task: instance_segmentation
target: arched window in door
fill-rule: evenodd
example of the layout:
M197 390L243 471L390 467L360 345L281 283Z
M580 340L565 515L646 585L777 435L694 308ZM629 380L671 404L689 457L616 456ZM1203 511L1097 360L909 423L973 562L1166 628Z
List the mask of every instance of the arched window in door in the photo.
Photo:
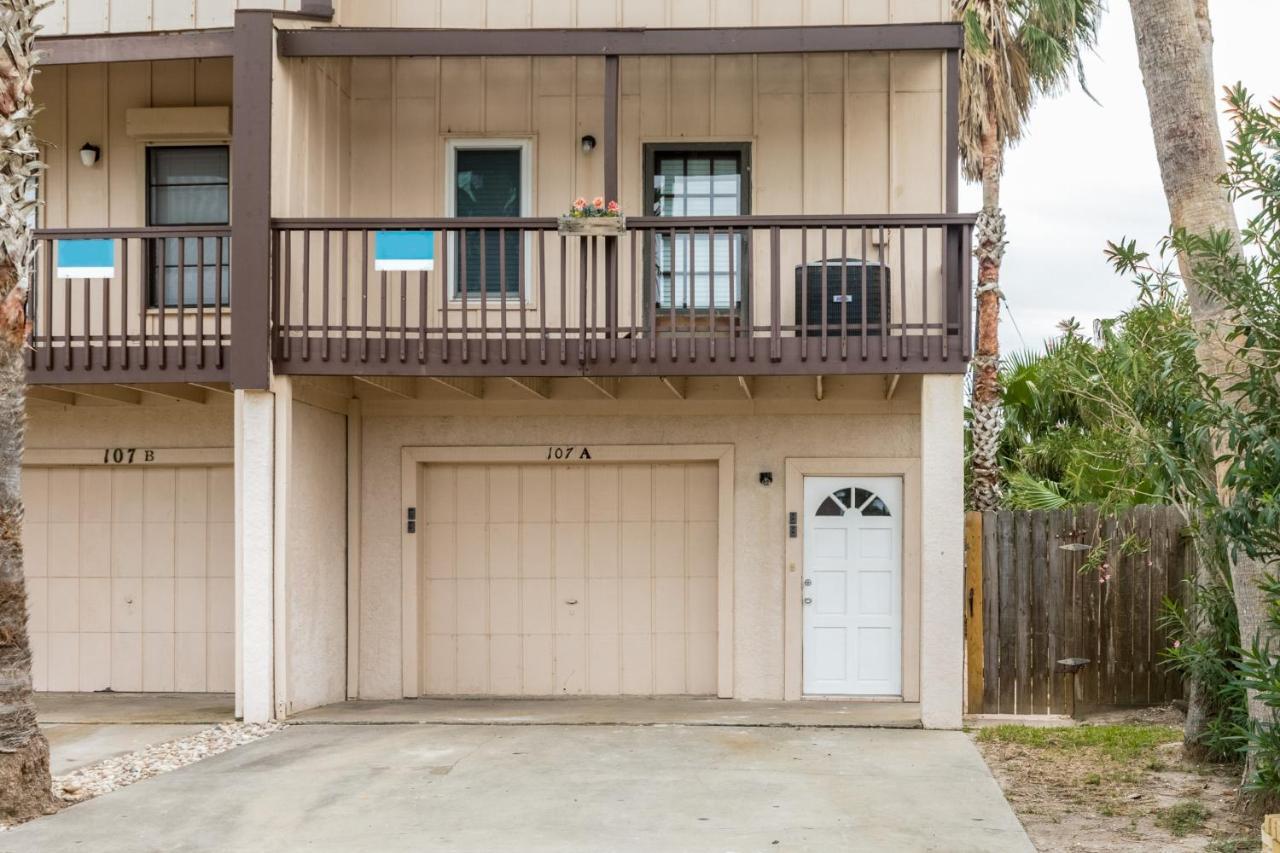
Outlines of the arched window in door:
M858 487L856 488L844 488L836 490L821 503L814 514L819 517L842 517L851 511L856 511L864 517L889 517L890 513L886 504L880 497L865 489Z

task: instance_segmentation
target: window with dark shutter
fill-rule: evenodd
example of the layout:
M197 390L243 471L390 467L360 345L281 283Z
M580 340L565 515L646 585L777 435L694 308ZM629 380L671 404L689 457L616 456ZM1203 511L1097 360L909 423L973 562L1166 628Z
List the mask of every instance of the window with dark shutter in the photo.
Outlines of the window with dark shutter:
M523 207L523 151L519 148L499 148L459 147L454 150L455 161L454 212L458 218L488 217L520 218ZM462 249L456 274L459 281L464 281L467 295L480 294L482 286L488 294L516 297L520 294L520 273L522 261L522 240L518 229L466 229L461 235Z
M147 226L225 226L229 224L229 147L216 146L155 146L147 149ZM167 237L149 241L151 306L177 307L181 298L183 306L216 305L219 279L221 283L221 305L228 306L230 294L230 239Z

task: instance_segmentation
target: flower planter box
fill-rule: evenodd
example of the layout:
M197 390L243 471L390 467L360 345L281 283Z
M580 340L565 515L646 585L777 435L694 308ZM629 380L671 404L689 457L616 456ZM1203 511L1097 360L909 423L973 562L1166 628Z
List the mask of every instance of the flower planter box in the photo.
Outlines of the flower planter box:
M625 216L575 217L566 215L558 217L558 230L560 234L587 236L618 236L626 232Z

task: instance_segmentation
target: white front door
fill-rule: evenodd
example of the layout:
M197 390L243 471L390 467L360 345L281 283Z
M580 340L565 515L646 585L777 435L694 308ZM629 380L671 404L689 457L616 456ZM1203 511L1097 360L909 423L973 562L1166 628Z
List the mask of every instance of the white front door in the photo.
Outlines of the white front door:
M805 483L804 573L803 578L803 690L808 695L901 695L902 597L901 522L902 480L893 478L807 477Z

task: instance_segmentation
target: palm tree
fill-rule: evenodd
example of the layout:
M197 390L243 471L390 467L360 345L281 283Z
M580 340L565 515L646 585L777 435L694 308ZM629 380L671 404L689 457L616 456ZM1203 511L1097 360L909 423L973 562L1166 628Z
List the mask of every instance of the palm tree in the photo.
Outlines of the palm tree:
M1130 0L1140 65L1149 107L1156 150L1174 234L1184 233L1198 237L1227 236L1239 252L1240 234L1234 209L1221 177L1228 171L1216 109L1212 57L1212 33L1207 0ZM1196 356L1206 374L1215 380L1227 400L1235 398L1230 373L1231 352L1226 338L1232 325L1227 306L1198 281L1192 259L1179 254L1179 269L1187 291L1193 323L1200 337ZM1267 575L1268 567L1240 551L1231 558L1231 579L1242 644L1248 645L1256 640L1262 648L1280 649L1280 638L1272 634L1266 617L1269 603L1259 583ZM1248 700L1249 719L1256 725L1268 727L1278 724L1267 705L1253 692ZM1247 754L1246 779L1252 775L1254 754ZM1188 718L1187 743L1193 745L1196 734ZM1218 471L1224 472L1230 463L1223 452ZM1224 436L1218 435L1215 441L1221 448Z
M37 56L34 50L35 19L40 3L35 0L0 0L0 37L4 42L0 55L0 819L22 821L53 810L48 743L37 726L32 697L31 658L21 542L22 519L21 472L24 438L26 381L24 352L28 328L25 307L33 250L31 231L35 202L30 190L41 169L32 123L35 112L32 95Z
M1020 140L1035 97L1060 92L1074 76L1081 76L1081 56L1095 44L1103 0L952 0L955 17L965 25L965 52L961 64L960 151L965 178L982 183L984 203L977 224L974 254L978 258L977 331L971 411L972 447L969 503L974 510L998 509L1002 496L998 451L1003 415L998 371L1000 358L998 331L1000 302L999 275L1005 245L1005 218L998 202L1006 148Z

